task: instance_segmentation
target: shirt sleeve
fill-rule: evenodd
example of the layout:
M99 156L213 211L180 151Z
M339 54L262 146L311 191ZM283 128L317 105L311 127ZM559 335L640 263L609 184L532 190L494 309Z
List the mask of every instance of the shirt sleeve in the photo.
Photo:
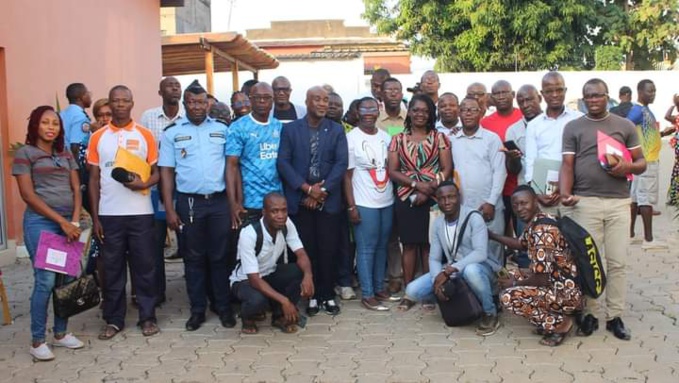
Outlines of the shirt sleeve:
M438 148L441 149L450 149L451 145L450 141L449 140L446 136L446 135L438 131L436 131L436 135L438 136Z
M26 146L20 148L15 152L12 164L12 175L14 176L31 173L31 163Z
M525 174L524 176L527 183L532 180L534 166L534 162L537 156L537 145L535 127L535 123L528 123L526 131L526 140L525 161Z
M235 124L228 129L225 153L226 156L230 156L241 157L243 153L244 145L243 133L242 124Z
M564 128L562 139L562 154L575 154L577 151L577 139L572 122L568 122Z
M348 157L348 169L350 170L355 168L356 166L355 151L355 146L353 140L353 135L351 134L347 134Z
M70 125L66 128L68 132L68 145L75 144L80 144L90 131L90 121L88 117L84 113L74 118Z
M238 246L238 259L240 260L242 269L245 274L252 274L259 273L260 270L258 261L255 253L256 239L256 234L251 225L243 229L239 237Z
M87 151L87 155L86 156L88 164L96 166L100 166L100 159L98 151L99 142L103 133L107 128L102 128L96 132L91 136Z
M149 129L143 128L140 129L141 133L145 140L147 145L147 156L146 161L151 165L157 164L159 157L158 146L152 132Z
M289 248L294 252L298 250L303 248L302 242L300 239L294 223L288 218L286 222L287 234L286 239L286 243ZM239 245L240 247L240 242Z
M641 125L643 122L643 115L642 108L637 105L634 105L630 110L626 118L636 125Z
M173 139L174 135L167 132L164 133L161 140L159 159L158 166L165 167L175 167L176 163Z
M507 172L505 164L505 157L504 153L500 151L502 143L497 135L493 134L492 142L489 146L489 157L491 161L491 167L493 171L491 189L489 197L485 202L494 205L496 205L500 197L503 190L507 175Z
M400 142L403 135L403 133L400 133L392 137L388 150L390 152L398 152L400 147Z

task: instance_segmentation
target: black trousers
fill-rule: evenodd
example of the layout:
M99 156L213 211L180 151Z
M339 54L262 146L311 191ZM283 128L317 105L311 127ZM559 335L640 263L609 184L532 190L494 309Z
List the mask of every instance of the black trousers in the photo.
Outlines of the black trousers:
M270 306L272 310L272 319L275 320L279 318L283 315L281 305L276 300L271 300L259 291L252 287L248 279L243 281L234 283L232 287L233 293L241 302L241 316L245 319L249 319L258 314L262 313ZM266 282L279 293L287 297L292 303L296 305L300 299L301 289L300 285L303 278L303 273L295 263L279 264L274 272L262 278Z
M214 295L214 304L218 313L225 314L230 312L229 277L232 270L228 267L227 256L231 225L230 213L226 194L214 195L211 199L177 193L176 210L184 226L180 234L182 238L182 250L185 268L185 278L192 314L204 314L207 307L207 293L206 284L209 277Z
M312 265L315 289L315 298L321 302L335 297L334 288L336 281L336 274L341 238L341 230L347 230L341 224L341 218L339 213L333 214L317 210L309 210L301 205L297 214L290 216L298 231L300 238L309 257Z
M158 298L157 293L157 283L155 254L156 250L153 215L138 215L134 216L100 216L100 221L104 231L104 241L101 245L101 256L104 264L105 274L103 289L104 304L103 309L103 317L107 324L112 324L124 329L127 304L126 299L127 267L129 262L130 275L136 290L137 300L139 308L139 322L150 320L155 320L155 306Z
M166 220L160 220L154 219L155 242L156 246L155 255L156 281L156 288L159 303L165 299L166 291L166 279L164 255L165 244L167 237L167 224Z

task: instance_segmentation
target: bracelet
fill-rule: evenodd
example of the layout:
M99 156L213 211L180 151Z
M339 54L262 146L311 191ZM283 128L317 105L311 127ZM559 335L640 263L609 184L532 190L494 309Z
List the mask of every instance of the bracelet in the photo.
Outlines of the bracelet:
M311 185L308 187L307 194L310 195L312 190L312 186Z
M78 222L69 222L74 226L80 228L80 223Z
M356 209L356 206L352 206L348 208L347 207L347 211L352 211Z

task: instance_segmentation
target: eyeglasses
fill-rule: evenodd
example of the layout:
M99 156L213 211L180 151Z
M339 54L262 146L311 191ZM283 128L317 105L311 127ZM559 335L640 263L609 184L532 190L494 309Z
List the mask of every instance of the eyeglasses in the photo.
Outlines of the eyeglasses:
M583 95L583 99L588 100L601 99L608 96L608 94L606 93L589 93L591 94L587 94Z
M238 101L233 103L232 105L234 109L239 109L245 107L250 107L251 105L250 101L248 100L244 101Z
M480 108L460 108L459 111L460 114L467 114L467 113L471 114L475 114L479 112L480 112Z
M377 113L378 112L378 108L366 108L362 107L358 109L361 114Z
M286 93L291 91L291 88L289 87L275 87L273 88L272 88L274 93L283 92L285 92Z
M54 166L58 168L62 168L62 166L57 155L52 155L51 157L53 161Z
M249 98L254 102L268 102L272 100L273 98L273 97L268 95L264 96L257 95L253 95Z

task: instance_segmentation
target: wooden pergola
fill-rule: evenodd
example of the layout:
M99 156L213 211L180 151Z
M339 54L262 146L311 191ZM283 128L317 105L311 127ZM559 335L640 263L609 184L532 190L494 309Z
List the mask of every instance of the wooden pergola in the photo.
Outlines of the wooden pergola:
M240 89L238 74L239 69L253 72L256 80L261 69L274 69L280 64L275 57L252 43L238 33L227 32L225 33L213 33L181 34L162 37L162 60L163 76L169 76L206 73L207 79L207 92L214 95L214 73L232 71L233 90Z

